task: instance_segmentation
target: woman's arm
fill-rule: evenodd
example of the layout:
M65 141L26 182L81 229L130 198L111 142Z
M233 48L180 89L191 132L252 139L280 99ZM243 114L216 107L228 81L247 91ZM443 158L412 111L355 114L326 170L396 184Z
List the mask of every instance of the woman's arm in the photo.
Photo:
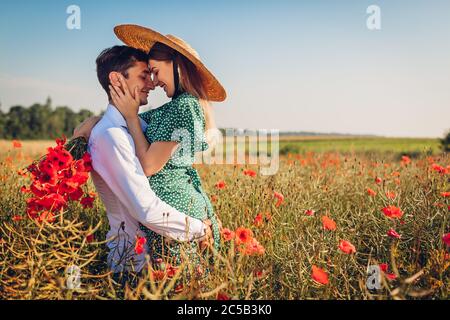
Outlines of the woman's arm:
M145 174L148 176L154 175L162 169L176 150L178 146L178 142L156 142L149 144L141 129L139 117L126 119L130 133L136 145L136 154L143 168Z
M89 140L90 134L93 128L102 117L100 116L91 116L85 120L74 129L72 138L70 139L74 139L81 136L85 138L88 142Z
M119 76L119 80L123 89L116 86L110 86L110 92L114 105L121 113L124 117L127 123L128 129L135 143L136 154L143 168L145 174L148 176L154 175L161 170L176 150L178 143L176 142L156 142L150 145L142 131L138 114L140 103L139 99L138 88L135 88L134 93L134 98L131 94L128 86L122 76Z

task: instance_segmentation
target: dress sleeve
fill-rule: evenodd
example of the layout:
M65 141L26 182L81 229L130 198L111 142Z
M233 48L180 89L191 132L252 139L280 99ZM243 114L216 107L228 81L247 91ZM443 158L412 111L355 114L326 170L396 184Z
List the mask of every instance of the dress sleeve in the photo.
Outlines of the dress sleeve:
M189 141L189 144L195 144L202 140L204 133L203 113L201 111L199 101L193 98L186 99L181 99L172 106L166 110L156 131L152 137L152 141L164 141L185 142Z

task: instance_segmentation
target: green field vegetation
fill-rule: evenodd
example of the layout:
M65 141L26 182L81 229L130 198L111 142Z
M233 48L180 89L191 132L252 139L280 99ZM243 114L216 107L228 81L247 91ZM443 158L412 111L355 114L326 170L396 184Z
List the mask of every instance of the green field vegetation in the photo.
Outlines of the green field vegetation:
M213 270L201 281L189 281L184 273L177 273L183 283L182 291L175 290L173 279L167 276L156 281L152 269L138 278L138 285L124 289L112 280L105 262L107 253L105 239L109 227L103 203L96 197L93 208L83 209L79 203L73 203L63 213L57 213L52 223L39 223L27 217L25 212L26 200L32 195L18 191L30 182L29 178L18 175L18 171L45 152L45 148L55 144L50 141L34 142L22 141L22 147L13 149L10 141L1 141L0 146L0 201L2 208L0 215L0 299L216 299L224 296L235 299L448 299L450 295L450 252L443 239L450 230L449 218L450 198L444 194L449 191L450 156L445 154L429 157L419 156L405 162L394 157L388 160L382 153L373 153L377 161L363 153L348 157L336 152L312 153L299 157L280 156L279 170L274 176L262 176L256 166L240 165L203 165L198 167L204 188L224 226L236 232L239 227L250 228L254 236L265 249L265 254L250 256L236 250L233 240L223 243ZM366 286L368 265L386 264L388 270L381 274L381 283L378 289L370 291ZM81 290L71 290L66 287L66 268L72 265L81 266ZM407 145L426 146L428 141L399 140L384 146L384 150L399 152ZM389 217L382 210L389 206L398 207L403 213L400 219ZM311 275L316 266L327 274L327 281L320 283ZM342 240L352 242L356 252L344 253L339 247ZM325 230L322 222L325 216L335 221L335 230ZM325 141L287 143L308 144L311 148L331 144ZM351 144L340 140L334 144L343 150ZM387 235L392 228L402 236L398 239ZM448 171L439 173L432 164L440 165ZM255 176L246 175L244 169L255 169ZM96 192L89 179L86 190ZM266 217L256 224L258 213ZM284 196L282 201L275 197L276 193ZM223 188L217 188L218 181L223 182ZM86 241L91 234L94 241ZM369 195L368 187L375 193Z

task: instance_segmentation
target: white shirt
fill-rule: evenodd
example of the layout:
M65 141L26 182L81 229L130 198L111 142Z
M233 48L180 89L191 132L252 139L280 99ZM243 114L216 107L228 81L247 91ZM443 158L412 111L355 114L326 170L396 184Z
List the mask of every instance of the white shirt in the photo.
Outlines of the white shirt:
M97 191L105 207L110 226L107 236L109 250L108 263L113 272L121 272L127 270L139 271L143 268L148 247L144 246L145 253L139 255L135 253L136 236L145 236L139 228L139 222L148 228L164 236L181 241L189 241L204 236L206 227L201 220L195 219L180 212L158 198L151 188L140 163L135 153L135 144L127 128L126 121L116 107L110 104L102 118L93 129L89 138L88 149L92 158L92 178ZM146 124L141 118L141 124L144 131Z

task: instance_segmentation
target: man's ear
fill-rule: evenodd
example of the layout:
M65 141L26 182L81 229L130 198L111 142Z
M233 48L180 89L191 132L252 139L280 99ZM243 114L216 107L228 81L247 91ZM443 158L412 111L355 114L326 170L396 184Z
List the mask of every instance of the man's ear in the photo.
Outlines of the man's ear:
M119 73L114 71L109 73L109 80L111 84L111 85L115 86L120 87L119 74Z

